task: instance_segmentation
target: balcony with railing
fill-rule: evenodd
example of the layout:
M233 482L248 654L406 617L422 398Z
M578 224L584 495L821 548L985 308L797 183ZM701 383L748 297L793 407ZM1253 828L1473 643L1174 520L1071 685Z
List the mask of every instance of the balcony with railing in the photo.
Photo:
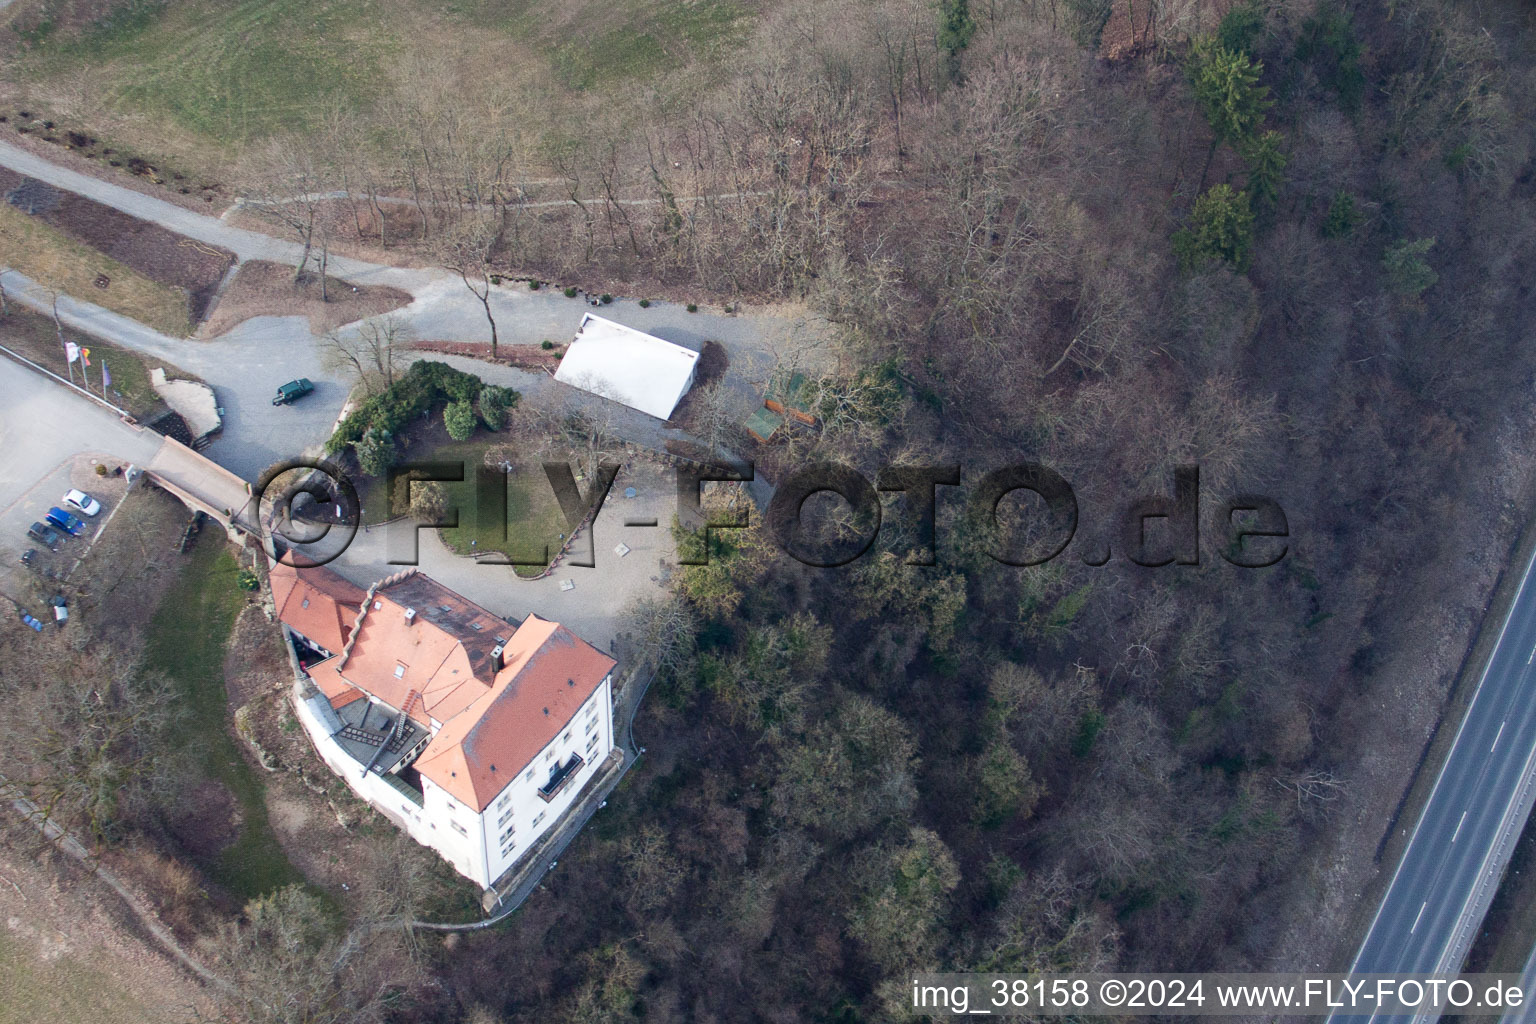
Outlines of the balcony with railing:
M547 783L538 790L539 796L546 802L550 801L562 791L576 775L584 764L584 760L580 755L572 754L569 760L559 765L553 770Z

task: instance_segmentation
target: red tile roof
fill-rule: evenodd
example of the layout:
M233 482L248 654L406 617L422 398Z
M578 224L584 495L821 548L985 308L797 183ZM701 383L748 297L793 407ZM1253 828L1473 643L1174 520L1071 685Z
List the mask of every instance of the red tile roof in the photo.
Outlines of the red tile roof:
M311 641L334 653L343 648L366 595L364 591L330 570L312 567L299 569L279 561L270 569L269 582L279 620Z
M446 723L416 762L418 770L457 799L480 811L568 725L580 706L596 691L616 662L557 623L530 615L512 636L505 652L505 666L497 675L494 684L467 709Z
M336 707L343 706L358 689L399 710L410 700L410 717L438 731L415 764L422 775L479 812L556 737L617 663L560 625L533 615L517 627L417 572L377 585L348 647L331 648L343 652L309 669L311 678ZM502 647L498 669L494 650Z

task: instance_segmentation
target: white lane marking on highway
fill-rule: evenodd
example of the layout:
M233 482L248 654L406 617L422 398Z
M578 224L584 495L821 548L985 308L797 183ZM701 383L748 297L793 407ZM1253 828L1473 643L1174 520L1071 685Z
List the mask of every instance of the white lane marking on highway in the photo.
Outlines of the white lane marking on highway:
M1536 648L1533 648L1531 654L1528 658L1528 666L1532 664L1533 659L1536 659Z
M1501 722L1501 724L1490 749L1490 753L1494 751L1501 736L1504 728L1508 721Z
M1410 929L1410 934L1413 934L1427 906L1427 901L1421 905L1420 910L1416 916L1413 926Z
M1451 842L1454 843L1464 822L1467 815L1467 811L1464 811L1458 823L1451 839Z

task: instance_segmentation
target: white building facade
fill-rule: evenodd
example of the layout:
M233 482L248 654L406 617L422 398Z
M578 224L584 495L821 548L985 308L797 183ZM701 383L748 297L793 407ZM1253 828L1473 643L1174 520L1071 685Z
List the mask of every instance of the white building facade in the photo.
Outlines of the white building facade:
M330 702L316 690L297 694L295 704L298 716L322 760L362 799L387 817L419 843L434 850L464 876L487 889L559 822L614 749L610 675L561 734L511 781L483 811L478 811L423 777L420 798L398 776L368 772L335 740L336 721L326 714ZM551 768L569 764L578 755L583 762L549 798L539 791L549 782Z

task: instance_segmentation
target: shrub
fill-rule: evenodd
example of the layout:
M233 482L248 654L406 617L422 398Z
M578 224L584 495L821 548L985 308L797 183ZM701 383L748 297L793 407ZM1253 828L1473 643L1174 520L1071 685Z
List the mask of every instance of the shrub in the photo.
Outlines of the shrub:
M505 424L506 410L515 406L521 395L515 390L501 386L487 385L482 391L479 399L478 407L482 421L489 430L500 430Z
M573 286L569 286L564 289L564 295L568 298L575 298L578 293L578 289Z
M455 400L445 406L443 416L445 426L450 437L456 441L466 441L475 431L476 417L472 405L467 400Z
M333 455L349 444L357 444L369 431L376 430L387 436L395 434L415 418L419 418L446 401L474 401L484 386L479 378L440 362L423 360L413 364L405 374L386 390L365 400L339 426L325 447Z
M539 290L542 284L537 280L529 280L529 289L533 291Z
M493 274L489 276L490 282L494 285L500 285L502 282L502 276L498 274Z
M698 308L697 304L689 302L686 307L688 313L696 313Z
M603 293L600 298L600 301L604 304L608 304L613 301L613 297L607 293Z
M650 300L646 299L641 299L638 304L642 308L648 308L651 304Z
M541 342L540 348L547 351L554 349L554 343L550 340L546 339Z
M254 592L260 588L260 581L258 576L253 570L243 568L237 573L236 580L237 586L241 591Z
M104 464L98 463L95 468L96 475L103 477L107 476L109 472Z
M409 501L408 508L412 515L424 522L435 522L441 520L449 507L448 494L442 484L436 481L419 481L407 485L409 492Z

